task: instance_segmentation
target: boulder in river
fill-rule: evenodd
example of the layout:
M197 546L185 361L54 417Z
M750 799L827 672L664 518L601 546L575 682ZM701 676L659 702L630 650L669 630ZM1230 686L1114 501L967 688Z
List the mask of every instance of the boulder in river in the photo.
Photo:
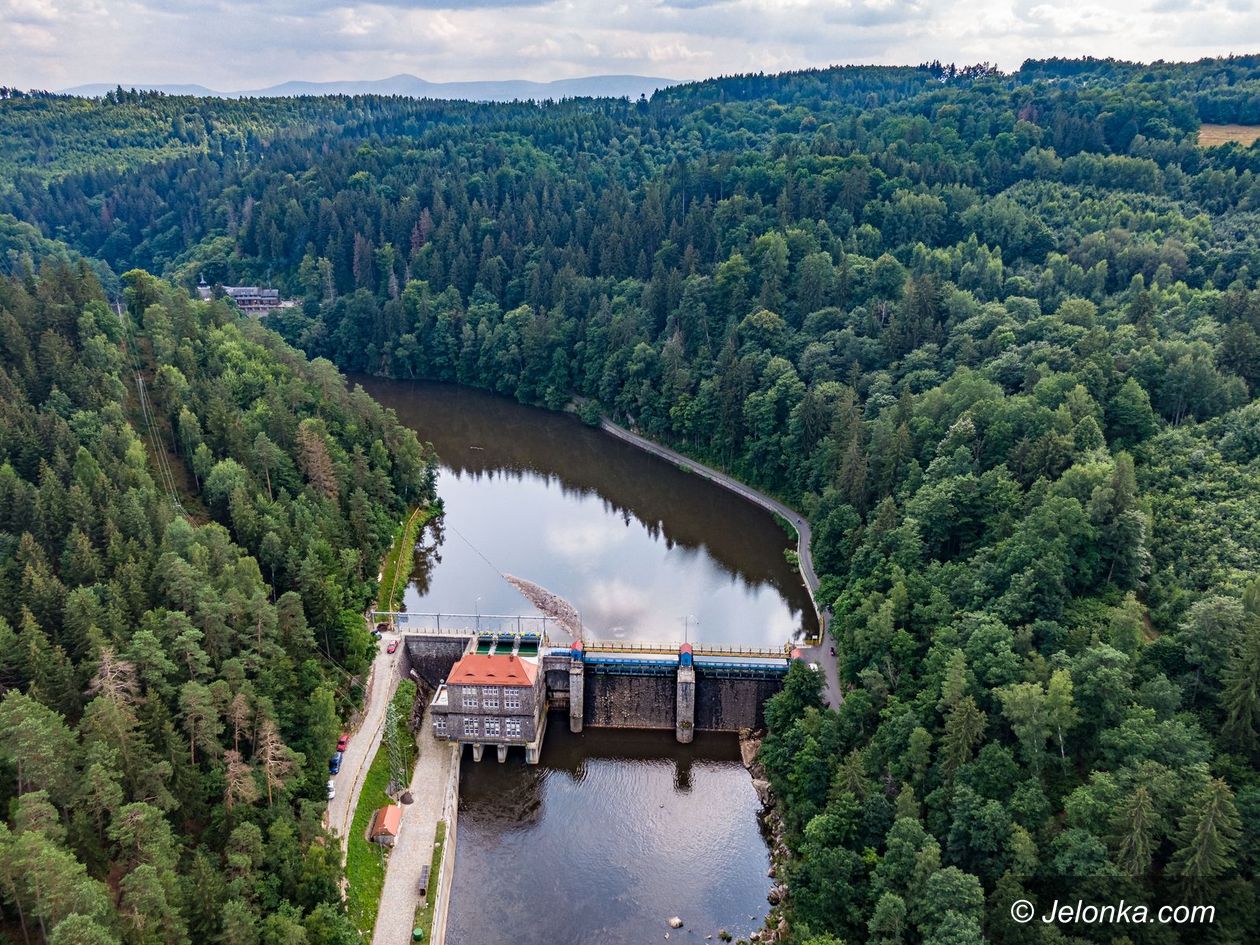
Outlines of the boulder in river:
M771 787L770 782L762 779L753 779L752 784L763 807L769 805L771 800Z

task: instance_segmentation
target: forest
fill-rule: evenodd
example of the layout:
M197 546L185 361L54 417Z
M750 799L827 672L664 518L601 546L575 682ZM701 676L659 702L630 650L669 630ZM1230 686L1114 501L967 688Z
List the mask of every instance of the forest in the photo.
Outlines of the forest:
M70 506L82 450L126 482L114 420L76 421L100 388L54 368L80 345L77 370L111 371L121 328L83 286L120 280L155 360L154 401L178 440L170 463L229 554L248 555L274 589L277 628L299 613L315 665L269 682L254 677L229 629L203 634L206 680L165 669L163 691L120 697L152 753L188 734L182 688L193 681L230 698L247 685L256 716L316 703L283 687L335 688L328 660L353 660L357 642L336 615L363 598L363 565L388 537L389 515L431 487L424 453L359 396L344 392L333 369L460 382L559 410L580 397L588 421L602 412L779 496L808 515L846 693L838 711L821 706L817 677L801 666L770 705L762 754L793 849L787 917L798 945L956 945L1066 941L1057 927L1009 921L1012 900L1054 901L1084 887L1218 903L1217 926L1134 928L1130 942L1249 941L1259 936L1260 743L1260 146L1198 147L1201 123L1260 124L1260 55L1177 64L1045 59L1008 74L988 66L849 67L692 82L643 99L476 105L376 97L230 102L121 91L97 101L8 91L0 105L0 264L11 272L4 326L7 430L57 429L66 441L41 467L36 434L5 433L1 512L10 635L45 634L63 677L97 677L103 648L148 680L145 658L125 643L135 615L173 606L129 590L124 613L112 594L67 631L83 579L72 551L85 535L99 557L93 580L124 582L129 554L198 560L151 482L147 542L80 525L67 510L51 532L39 517ZM183 298L203 275L211 284L272 284L299 304L266 320L313 365L214 302L203 309ZM45 842L74 851L94 883L133 857L83 806ZM82 731L81 687L43 682L19 659L6 703ZM315 849L295 774L277 808L255 799L256 863L272 857L268 830L286 830L295 857ZM227 878L222 899L253 923L302 922L329 902L299 884L264 902L237 903ZM172 765L168 783L187 783L208 817L223 776L199 744ZM205 871L232 875L201 823L163 821ZM313 430L332 458L335 484L317 460L280 470L269 447L311 443ZM256 346L278 359L305 399L277 395ZM63 614L25 584L28 571L67 587ZM276 718L277 734L298 753L307 723ZM16 803L9 834L20 843L29 805L51 798ZM206 915L183 923L212 938L223 927ZM319 543L293 522L303 515L322 522ZM1116 941L1106 929L1079 928L1079 941ZM149 795L119 770L124 797Z
M408 505L433 498L433 459L408 431L324 361L311 362L222 302L203 303L139 270L124 273L125 307L115 312L88 265L52 258L36 274L0 279L0 796L8 815L0 824L0 901L11 940L72 945L215 942L266 945L359 942L341 903L339 842L322 827L328 759L374 647L360 614L375 588L376 567Z

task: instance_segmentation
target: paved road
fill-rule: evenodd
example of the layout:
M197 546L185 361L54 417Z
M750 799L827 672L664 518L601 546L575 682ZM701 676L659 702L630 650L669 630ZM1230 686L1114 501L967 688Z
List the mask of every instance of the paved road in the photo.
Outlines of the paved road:
M782 517L792 525L798 534L797 550L800 572L813 603L822 633L819 645L802 648L802 654L807 661L817 664L825 679L823 698L831 708L837 707L842 697L839 681L838 660L832 653L832 646L827 633L828 615L819 605L816 597L820 584L812 560L810 524L806 518L780 501L748 486L726 474L697 462L674 450L651 441L605 418L601 418L599 427L609 434L669 462L682 467Z
M418 880L421 868L431 862L437 824L441 818L453 760L452 745L435 739L426 718L417 737L418 757L409 788L415 802L404 807L399 835L389 855L385 879L372 945L395 945L409 941L416 909L419 903ZM430 876L429 899L437 894L439 875ZM455 851L448 849L447 856L453 856Z
M392 655L386 653L386 643L391 639L402 639L398 634L385 634L369 674L367 702L360 726L351 734L339 773L333 778L337 796L328 803L327 824L341 839L343 859L345 854L350 826L363 782L382 736L386 707L395 690L399 677L402 648ZM330 758L336 746L329 746L328 752Z

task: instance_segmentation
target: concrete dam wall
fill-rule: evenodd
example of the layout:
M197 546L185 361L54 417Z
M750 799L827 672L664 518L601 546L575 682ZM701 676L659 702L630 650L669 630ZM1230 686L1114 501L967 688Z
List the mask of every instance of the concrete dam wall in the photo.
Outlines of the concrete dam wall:
M596 727L674 730L676 722L676 684L674 674L634 675L601 672L588 666L584 673L585 691L583 713L583 724Z
M697 665L692 680L680 679L679 671L610 672L599 666L585 665L579 675L580 687L571 674L555 669L547 672L548 693L556 707L569 706L572 715L584 726L631 729L722 732L737 732L743 728L755 729L764 728L764 701L782 689L782 674L737 674ZM690 669L680 671L689 676Z
M736 732L743 728L756 729L764 728L764 701L783 689L783 677L744 678L712 674L701 665L697 670L695 717L695 728L700 731Z
M553 650L542 655L541 666L550 707L568 709L571 730L578 733L586 726L601 728L674 731L679 742L691 742L694 732L728 732L764 728L764 701L782 689L787 664L767 658L693 660L691 648L685 645L677 658L662 658L660 653L597 654L587 661L578 642L570 652ZM426 634L405 637L406 671L429 693L436 690L468 648L469 636Z

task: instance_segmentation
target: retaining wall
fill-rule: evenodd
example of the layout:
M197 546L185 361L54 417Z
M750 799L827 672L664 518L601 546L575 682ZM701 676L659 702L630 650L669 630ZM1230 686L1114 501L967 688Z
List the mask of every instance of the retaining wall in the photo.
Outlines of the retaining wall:
M408 664L405 671L413 671L432 693L447 676L455 662L463 656L469 642L467 637L426 635L422 636L404 636L404 647Z

